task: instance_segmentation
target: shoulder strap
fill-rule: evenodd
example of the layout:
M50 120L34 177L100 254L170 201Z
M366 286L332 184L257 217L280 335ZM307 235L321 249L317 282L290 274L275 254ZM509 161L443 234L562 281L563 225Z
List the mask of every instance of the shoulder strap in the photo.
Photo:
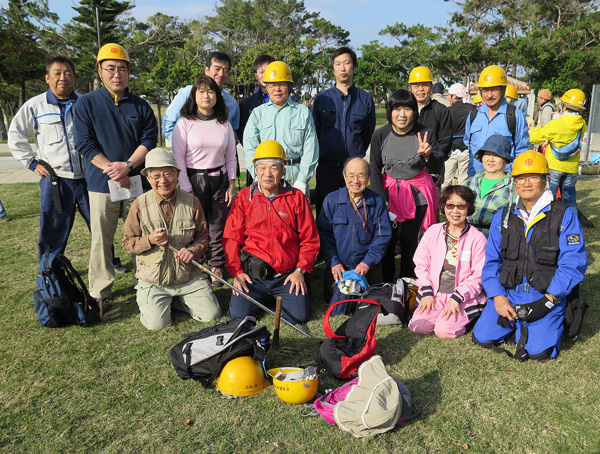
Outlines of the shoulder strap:
M331 313L336 306L349 302L366 303L376 305L381 307L380 303L372 299L351 299L349 300L345 300L339 301L329 306L324 316L323 323L323 329L328 338L335 339L343 339L344 337L335 333L332 329L330 325L329 318Z
M506 118L507 126L510 132L512 137L513 148L516 152L516 144L515 140L516 130L516 107L512 104L507 104Z
M559 235L561 227L563 217L567 208L567 205L560 201L555 200L551 202L548 218L548 231Z

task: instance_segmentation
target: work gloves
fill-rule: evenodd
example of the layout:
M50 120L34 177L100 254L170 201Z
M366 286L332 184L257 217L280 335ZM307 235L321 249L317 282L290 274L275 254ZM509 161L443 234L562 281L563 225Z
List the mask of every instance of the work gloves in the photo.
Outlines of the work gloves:
M515 305L514 307L517 313L519 319L525 322L534 322L546 316L555 305L545 296L526 305ZM512 326L511 322L506 317L500 316L498 318L497 324L505 328L511 328Z

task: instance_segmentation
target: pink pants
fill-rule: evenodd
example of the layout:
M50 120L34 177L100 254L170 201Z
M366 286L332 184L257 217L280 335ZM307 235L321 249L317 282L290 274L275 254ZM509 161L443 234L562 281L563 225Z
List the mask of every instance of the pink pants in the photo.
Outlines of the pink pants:
M465 333L469 320L464 311L465 303L460 303L459 312L454 321L454 314L447 319L441 315L451 295L446 293L439 293L434 297L435 303L428 315L426 312L414 313L408 325L409 329L418 334L428 334L435 330L436 337L450 339L459 337Z

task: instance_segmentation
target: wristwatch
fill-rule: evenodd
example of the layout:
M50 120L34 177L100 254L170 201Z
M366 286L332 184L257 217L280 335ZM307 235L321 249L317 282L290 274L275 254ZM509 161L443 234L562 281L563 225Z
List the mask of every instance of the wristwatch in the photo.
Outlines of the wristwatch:
M134 167L132 162L128 160L128 161L125 162L126 165L129 169L130 174L132 172Z
M294 270L302 274L303 275L305 274L305 270L302 269L298 267Z
M555 305L559 304L561 300L561 298L552 294L548 293L547 295L551 297L552 301L552 304Z

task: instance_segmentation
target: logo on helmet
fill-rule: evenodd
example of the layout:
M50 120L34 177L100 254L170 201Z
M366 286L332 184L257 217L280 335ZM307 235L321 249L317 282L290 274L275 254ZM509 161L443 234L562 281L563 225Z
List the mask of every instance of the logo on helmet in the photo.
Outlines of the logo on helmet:
M526 166L530 166L533 165L533 159L530 158L525 160L525 164Z
M486 75L484 78L484 80L489 81L491 80L491 76L490 75Z
M277 72L278 71L275 70L271 71L271 77L272 79L276 77L277 76Z
M115 53L115 54L119 52L117 48L115 47L111 48L110 51L111 53Z

